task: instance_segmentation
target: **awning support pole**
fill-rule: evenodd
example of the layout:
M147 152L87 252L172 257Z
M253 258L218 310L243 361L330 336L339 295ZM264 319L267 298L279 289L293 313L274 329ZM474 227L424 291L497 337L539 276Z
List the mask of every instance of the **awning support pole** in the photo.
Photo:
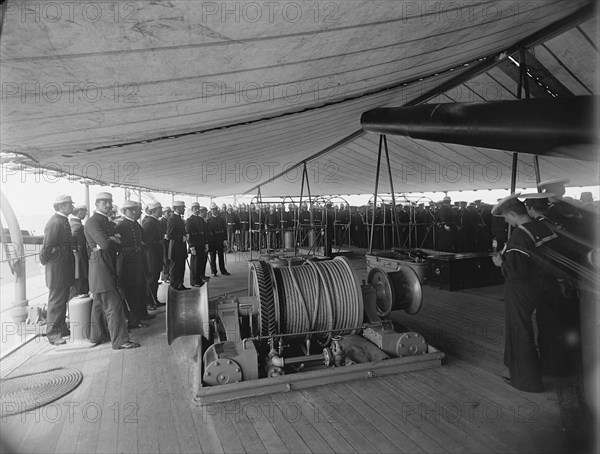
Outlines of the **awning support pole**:
M385 149L386 158L388 169L389 178L392 197L392 210L393 208L392 217L392 225L393 230L396 235L398 242L397 244L400 245L400 232L396 208L395 196L392 173L389 156L388 149L387 141L387 137L383 134L383 142Z
M375 187L373 201L373 207L371 223L371 227L369 245L369 254L372 254L373 242L374 231L375 221L375 216L377 201L379 180L381 159L382 153L382 146L385 135L380 135L377 166L376 175Z

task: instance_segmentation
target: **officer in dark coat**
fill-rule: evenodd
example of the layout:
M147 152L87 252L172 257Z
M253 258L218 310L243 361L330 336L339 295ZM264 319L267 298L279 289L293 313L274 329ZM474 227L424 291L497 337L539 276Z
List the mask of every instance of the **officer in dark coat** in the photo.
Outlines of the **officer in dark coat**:
M154 202L148 206L148 215L143 218L142 227L144 233L146 264L147 269L146 274L147 287L146 292L147 296L146 303L149 310L155 310L157 305L164 305L164 303L159 303L157 298L158 282L160 277L160 273L163 268L163 239L164 235L161 228L160 220L162 213L162 205L158 202Z
M159 219L161 231L162 239L162 245L163 263L161 280L168 282L170 281L170 261L168 257L169 249L169 241L167 237L167 228L168 220L172 215L172 211L171 207L163 207L163 215Z
M167 228L167 237L169 241L168 258L170 261L170 286L177 290L189 290L183 284L185 269L185 265L187 257L187 250L186 243L187 239L183 215L185 211L185 203L182 201L175 201L173 204L173 215L168 219Z
M219 216L217 205L213 203L211 206L211 216L207 222L210 234L209 241L209 249L211 260L211 270L213 278L217 276L217 265L216 260L218 255L219 261L219 268L222 275L230 275L230 273L226 270L224 260L224 243L226 240L226 223L223 217Z
M536 309L539 332L538 341L542 355L546 350L544 345L553 333L547 332L553 328L546 324L542 314L558 304L559 290L553 277L539 257L544 255L543 250L549 242L555 240L557 236L543 224L530 218L524 204L517 199L518 193L501 200L491 212L495 215L502 215L513 229L504 251L493 258L495 264L501 267L505 282L505 342L504 363L508 367L510 375L509 382L511 386L526 392L542 392L542 372L537 350L535 346L532 314Z
M96 211L85 224L84 231L90 251L89 285L93 298L91 321L90 340L97 344L110 339L113 349L128 349L140 347L139 343L130 341L127 331L127 326L122 298L118 288L116 265L116 258L117 252L120 248L120 239L114 230L115 226L109 219L108 215L112 209L112 195L106 192L98 193L95 201Z
M126 200L121 208L122 219L114 230L120 235L121 247L117 257L117 271L120 284L128 304L126 314L129 329L148 327L141 321L151 318L147 312L146 297L145 257L144 246L144 233L141 225L137 222L141 216L141 205L134 201Z
M74 207L73 212L69 217L69 222L74 243L75 259L75 281L71 289L70 297L87 295L89 292L89 284L88 280L89 262L87 243L84 232L82 220L87 216L87 205L79 205Z
M192 215L186 221L186 230L188 238L188 251L191 255L190 260L190 285L199 287L203 285L208 279L205 275L207 256L206 256L209 237L208 227L201 214L207 211L206 207L201 207L197 201L191 204Z
M47 309L47 337L49 342L54 345L61 345L67 342L61 337L68 334L65 318L71 285L75 282L75 266L74 245L68 218L73 210L73 203L71 197L67 195L57 197L53 206L55 213L46 224L44 231L44 240L40 256L41 263L45 266L46 285L49 289Z

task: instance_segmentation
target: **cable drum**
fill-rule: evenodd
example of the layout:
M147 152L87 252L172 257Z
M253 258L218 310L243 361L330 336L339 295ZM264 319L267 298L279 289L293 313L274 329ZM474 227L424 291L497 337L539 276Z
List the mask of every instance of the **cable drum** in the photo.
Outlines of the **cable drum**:
M349 334L354 331L347 329L362 325L363 317L363 307L362 294L357 276L346 258L337 256L334 260L318 262L307 261L303 266L272 267L269 274L265 268L266 262L252 266L249 280L256 280L251 287L257 291L261 304L261 311L266 310L265 316L261 316L270 327L278 326L282 333L291 334L312 331L339 330L338 334ZM267 281L273 286L272 293L275 297L271 297L266 289ZM279 310L275 311L271 304L277 305ZM273 323L272 317L277 317L277 322ZM263 305L263 294L266 298Z

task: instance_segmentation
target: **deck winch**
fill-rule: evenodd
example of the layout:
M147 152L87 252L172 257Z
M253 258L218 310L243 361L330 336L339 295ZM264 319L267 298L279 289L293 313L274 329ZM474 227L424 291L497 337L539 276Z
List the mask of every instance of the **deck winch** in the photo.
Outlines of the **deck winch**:
M376 361L382 358L424 355L429 349L423 337L384 320L392 311L403 310L412 314L419 310L422 300L421 288L417 274L408 267L393 273L387 273L378 268L372 269L366 282L361 283L346 257L337 257L332 260L272 263L258 260L249 262L249 297L225 297L209 301L207 286L187 292L169 291L167 306L167 335L169 344L182 335L199 334L199 387L211 387L255 380L261 378L280 378L294 373L339 368L357 362L346 357L345 350L353 350L351 358L361 358L360 362ZM356 340L369 344L369 348L358 344ZM382 357L369 351L370 347L380 353Z

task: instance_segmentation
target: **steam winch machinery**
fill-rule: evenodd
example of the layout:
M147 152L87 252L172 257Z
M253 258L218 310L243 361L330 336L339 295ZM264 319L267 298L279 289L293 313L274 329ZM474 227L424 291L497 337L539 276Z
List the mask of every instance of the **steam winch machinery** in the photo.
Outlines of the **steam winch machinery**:
M394 311L403 310L410 314L418 312L422 303L422 290L416 273L409 267L388 273L379 268L372 268L366 282L361 283L346 257L337 257L332 260L316 261L282 261L271 262L258 260L249 262L249 297L224 297L209 301L207 286L184 292L169 291L167 299L167 336L169 345L179 336L200 335L197 355L199 388L216 387L268 378L281 380L290 375L301 376L313 371L350 369L361 363L372 363L390 358L414 357L428 354L432 348L419 333L409 331L398 323L385 319Z

